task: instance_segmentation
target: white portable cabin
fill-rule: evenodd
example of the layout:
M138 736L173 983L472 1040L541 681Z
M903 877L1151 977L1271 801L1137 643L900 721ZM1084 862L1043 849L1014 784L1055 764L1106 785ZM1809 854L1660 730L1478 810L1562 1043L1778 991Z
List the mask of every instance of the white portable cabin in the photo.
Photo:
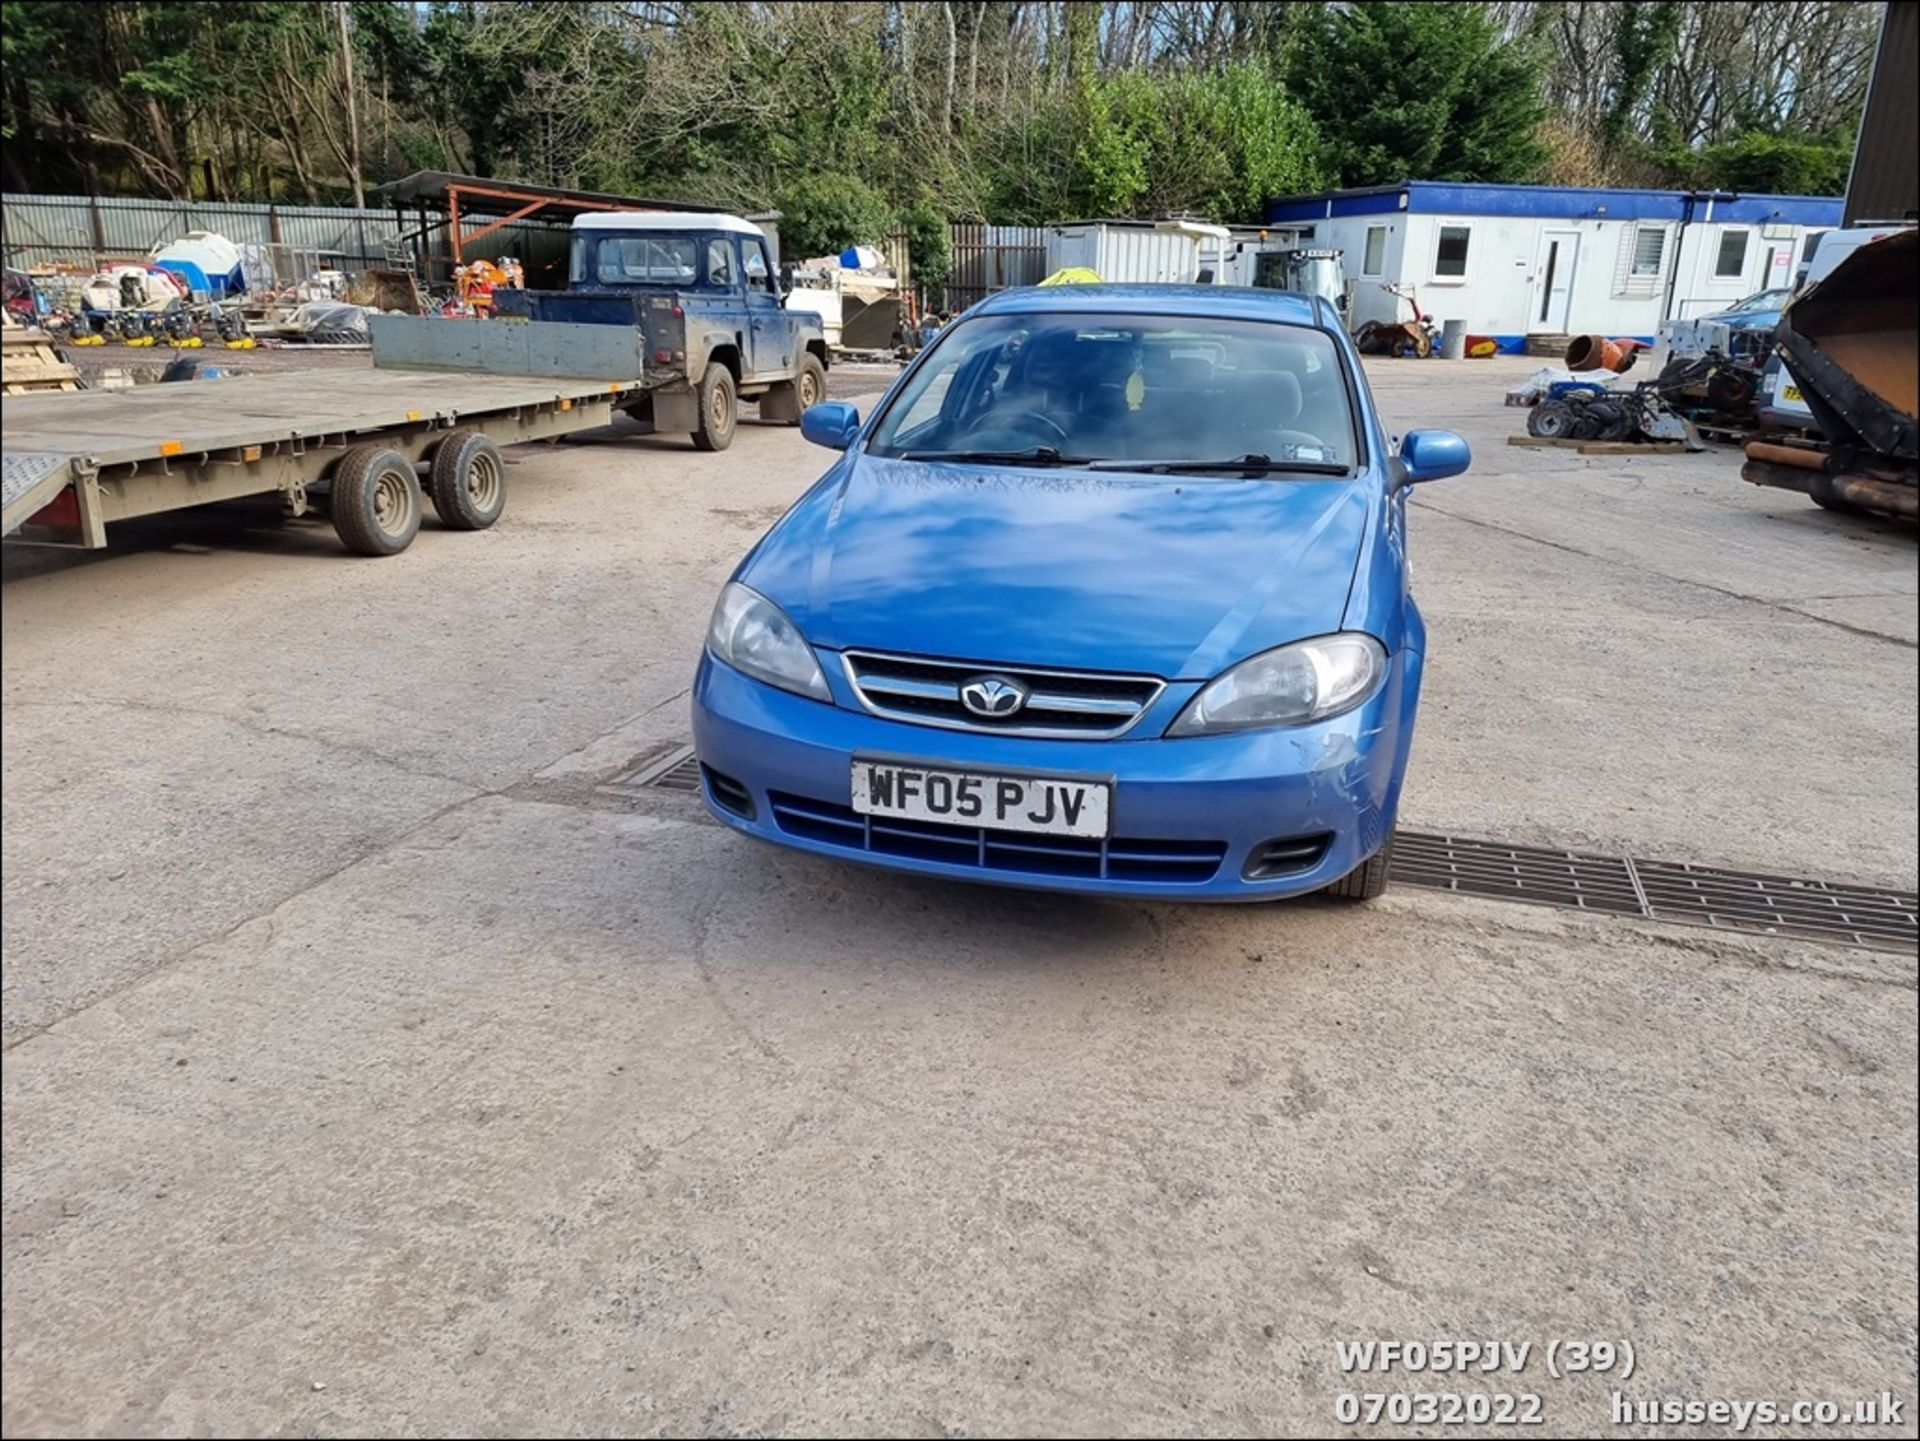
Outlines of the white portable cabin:
M1411 181L1402 185L1279 198L1268 204L1269 224L1312 227L1311 246L1342 249L1354 299L1349 324L1411 317L1407 303L1384 288L1391 283L1412 288L1422 311L1435 320L1463 319L1469 334L1491 336L1502 351L1523 352L1529 335L1603 334L1652 342L1663 320L1711 314L1760 289L1790 285L1820 234L1840 224L1840 198L1675 191L1465 184Z
M1089 267L1106 282L1192 284L1203 270L1212 270L1214 283L1226 286L1252 286L1259 252L1291 248L1298 243L1299 228L1292 226L1224 226L1191 220L1136 221L1111 219L1068 222L1047 228L1046 267L1048 274L1066 267Z

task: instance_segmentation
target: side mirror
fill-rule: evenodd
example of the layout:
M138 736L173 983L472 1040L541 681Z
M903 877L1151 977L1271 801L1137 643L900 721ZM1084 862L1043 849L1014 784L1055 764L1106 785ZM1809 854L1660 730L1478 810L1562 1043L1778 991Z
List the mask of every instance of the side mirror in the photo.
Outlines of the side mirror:
M853 443L859 431L860 421L858 409L853 405L843 402L825 401L806 408L801 417L801 431L803 438L812 443L831 449L844 451Z
M1405 484L1416 484L1455 476L1467 470L1471 461L1470 449L1465 439L1453 432L1441 430L1415 430L1407 433L1401 444L1399 455Z

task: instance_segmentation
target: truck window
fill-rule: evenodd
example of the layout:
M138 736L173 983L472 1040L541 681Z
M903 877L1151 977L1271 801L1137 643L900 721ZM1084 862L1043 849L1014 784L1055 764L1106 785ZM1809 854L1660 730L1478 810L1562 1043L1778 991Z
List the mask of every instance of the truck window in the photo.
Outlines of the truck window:
M689 236L608 236L598 242L596 254L596 276L601 285L646 284L691 285L696 281L696 241Z
M749 289L770 290L770 269L763 240L755 239L743 240L742 246L745 272Z
M731 286L734 282L734 274L731 243L724 239L714 239L708 245L707 282L713 286Z

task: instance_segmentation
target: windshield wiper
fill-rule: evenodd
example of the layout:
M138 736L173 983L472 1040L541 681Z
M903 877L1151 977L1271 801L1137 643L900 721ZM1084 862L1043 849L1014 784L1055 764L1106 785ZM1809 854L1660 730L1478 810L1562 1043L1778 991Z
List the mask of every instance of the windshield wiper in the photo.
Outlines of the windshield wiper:
M1038 445L1024 450L927 450L906 452L899 458L911 461L939 461L990 464L1053 466L1088 466L1095 463L1093 458L1063 455L1057 448L1047 445Z
M1252 475L1278 472L1341 476L1348 476L1352 469L1344 463L1284 459L1276 460L1262 453L1250 453L1229 459L1163 460L1105 460L1092 463L1088 468L1103 471L1132 471L1151 474L1226 472Z

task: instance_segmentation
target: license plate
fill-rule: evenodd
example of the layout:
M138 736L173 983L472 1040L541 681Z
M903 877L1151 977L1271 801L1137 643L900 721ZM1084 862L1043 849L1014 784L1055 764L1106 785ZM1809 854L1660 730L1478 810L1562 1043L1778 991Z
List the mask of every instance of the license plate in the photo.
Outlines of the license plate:
M855 759L852 765L852 807L857 813L963 826L1098 839L1109 834L1110 783L1061 777L965 772Z

